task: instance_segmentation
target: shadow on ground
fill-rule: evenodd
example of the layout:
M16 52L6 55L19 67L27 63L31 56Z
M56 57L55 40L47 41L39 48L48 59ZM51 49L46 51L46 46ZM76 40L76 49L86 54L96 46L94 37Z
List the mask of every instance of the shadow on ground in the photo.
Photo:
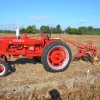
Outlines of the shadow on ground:
M21 58L17 59L14 61L9 61L8 63L9 67L9 71L8 75L9 75L14 72L16 71L16 66L17 68L16 63L17 65L20 64L24 64L31 63L35 65L35 64L40 63L41 65L41 59L40 59L36 57L35 57L31 59L27 58Z

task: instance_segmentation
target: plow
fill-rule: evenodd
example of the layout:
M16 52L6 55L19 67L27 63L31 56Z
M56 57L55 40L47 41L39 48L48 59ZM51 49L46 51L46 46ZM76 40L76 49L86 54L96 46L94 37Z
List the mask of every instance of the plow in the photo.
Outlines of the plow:
M71 44L75 46L76 46L77 50L77 53L72 56L72 59L76 61L82 59L82 60L91 62L93 64L98 64L96 65L100 64L100 50L97 49L97 47L93 46L93 44L91 40L86 43L88 44L77 43L79 42L73 42L69 40L65 40L66 42Z
M20 54L22 57L26 57L30 59L35 58L40 59L43 65L45 70L51 72L60 72L66 70L69 66L73 58L75 60L83 59L85 61L89 61L94 64L94 62L97 62L97 64L100 64L100 50L97 50L97 48L93 46L92 45L92 41L89 41L87 44L87 45L75 42L70 41L65 39L65 42L64 42L59 38L50 38L48 34L46 33L40 33L41 39L37 39L34 37L28 37L26 32L23 36L20 36L19 28L17 26L16 32L16 36L12 37L0 37L0 77L6 76L8 73L10 65L8 64L12 57L15 58L19 58ZM77 52L76 54L72 56L71 50L67 44L68 43L69 43L77 47Z

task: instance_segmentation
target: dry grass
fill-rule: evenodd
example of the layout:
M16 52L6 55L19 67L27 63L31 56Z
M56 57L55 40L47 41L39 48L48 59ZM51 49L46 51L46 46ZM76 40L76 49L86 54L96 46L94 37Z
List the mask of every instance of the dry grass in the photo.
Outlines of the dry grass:
M100 84L95 83L92 85L91 85L86 82L83 82L85 83L81 83L79 86L79 84L75 84L73 88L69 89L64 85L65 84L59 86L55 88L59 93L60 94L60 98L63 100L100 100ZM48 93L54 89L51 87L46 87L38 90L34 90L27 92L25 90L20 92L15 93L13 92L6 92L1 94L0 96L0 100L52 100L50 94ZM54 98L53 100L55 100ZM58 98L57 100L59 100Z

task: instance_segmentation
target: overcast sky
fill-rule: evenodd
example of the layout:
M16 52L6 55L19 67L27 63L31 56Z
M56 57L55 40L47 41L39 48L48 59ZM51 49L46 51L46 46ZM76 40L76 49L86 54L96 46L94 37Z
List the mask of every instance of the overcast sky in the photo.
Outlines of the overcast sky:
M16 25L19 20L20 22L20 27L24 27L25 28L29 25L36 25L37 28L40 28L41 25L49 25L50 27L54 27L58 24L60 24L62 29L64 29L68 27L68 26L77 28L81 26L92 26L98 28L100 28L100 0L0 0L0 29L10 29L14 30L16 29Z

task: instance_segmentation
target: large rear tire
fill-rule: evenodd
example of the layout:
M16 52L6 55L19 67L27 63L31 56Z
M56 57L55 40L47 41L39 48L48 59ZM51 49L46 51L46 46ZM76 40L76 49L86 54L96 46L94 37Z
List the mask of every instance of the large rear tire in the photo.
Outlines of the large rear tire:
M68 68L71 61L71 57L72 57L71 51L67 44L61 41L54 41L56 42L52 42L45 47L43 51L41 59L45 69L50 72L58 72L66 70Z
M0 77L3 77L7 75L9 70L9 67L7 63L1 60L0 61Z

